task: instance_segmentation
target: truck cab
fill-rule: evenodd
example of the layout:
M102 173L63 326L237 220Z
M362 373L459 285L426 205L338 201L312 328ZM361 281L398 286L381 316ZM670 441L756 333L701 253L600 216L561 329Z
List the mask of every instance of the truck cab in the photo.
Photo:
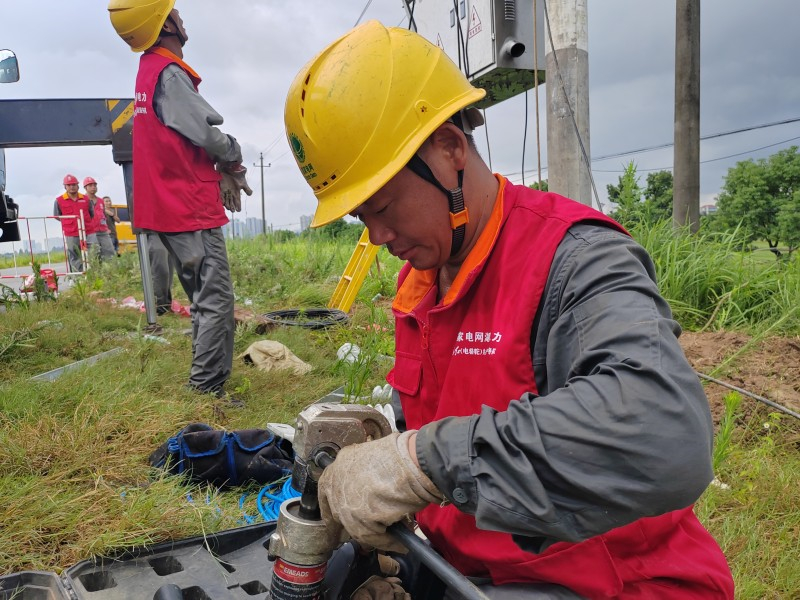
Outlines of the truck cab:
M127 204L111 204L119 220L116 224L116 229L120 252L124 252L130 250L136 250L136 237L132 230L132 226L130 218L130 212Z
M0 243L5 242L20 241L20 237L17 219L18 215L18 207L11 197L6 195L6 166L4 149L0 148ZM19 70L17 58L12 51L3 48L0 52L0 83L12 83L19 80Z

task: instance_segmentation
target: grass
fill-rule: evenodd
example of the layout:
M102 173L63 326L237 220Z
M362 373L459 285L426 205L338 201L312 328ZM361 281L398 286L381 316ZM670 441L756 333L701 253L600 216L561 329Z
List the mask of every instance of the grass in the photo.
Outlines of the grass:
M164 344L140 335L146 321L141 312L117 307L107 300L142 295L136 254L125 254L111 265L100 266L56 301L32 302L10 300L0 319L0 524L0 575L27 570L60 570L98 553L222 530L243 524L238 492L221 492L188 486L181 478L165 477L147 467L148 454L189 422L202 422L229 429L264 427L267 422L291 423L302 407L343 385L355 396L367 395L382 382L393 356L393 326L389 307L400 262L382 252L360 292L349 325L317 331L285 326L259 336L249 324L236 328L236 355L264 336L281 342L315 368L307 376L260 372L236 359L229 387L245 400L246 408L215 411L210 401L183 389L190 363L189 320L172 314L158 320L165 327ZM789 417L772 414L763 407L747 412L733 394L718 432L714 463L719 479L729 487L710 486L697 505L698 514L725 551L735 575L739 600L800 597L800 549L797 543L800 521L795 494L800 476L800 426ZM735 238L708 236L688 239L659 228L634 233L655 257L661 284L680 322L688 329L741 328L753 333L800 334L798 263L752 260L738 251ZM230 242L229 253L238 305L248 304L257 313L280 309L317 307L326 304L355 245L319 236L281 241L271 238ZM123 348L120 354L47 383L30 382L32 376L115 348ZM336 361L336 350L347 341L362 348L360 360L350 366ZM176 283L176 298L187 303Z
M631 233L648 251L655 262L661 294L669 301L677 320L685 327L692 330L717 329L757 331L780 322L776 332L800 333L800 261L795 256L792 260L778 261L761 254L740 251L742 243L738 232L701 232L694 236L674 232L669 222L662 222L653 227L634 229Z

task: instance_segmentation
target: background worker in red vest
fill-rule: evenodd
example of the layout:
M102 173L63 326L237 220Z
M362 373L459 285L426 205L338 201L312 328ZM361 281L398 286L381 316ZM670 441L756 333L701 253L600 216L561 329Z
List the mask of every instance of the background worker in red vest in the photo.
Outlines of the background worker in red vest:
M79 193L79 183L77 177L68 173L62 181L65 188L65 193L55 198L54 206L54 216L82 217L84 232L84 242L88 242L89 232L94 230L91 226L94 216L94 210L86 197ZM83 272L85 268L82 255L82 251L87 249L86 244L81 242L80 235L80 226L77 218L60 219L67 247L68 262L70 271L74 273Z
M85 177L83 181L83 187L87 198L91 204L94 212L93 222L97 243L96 249L102 262L115 257L116 253L111 239L110 232L107 222L108 218L104 200L97 196L98 183L91 177Z
M377 548L400 549L385 528L413 513L433 546L463 574L476 578L492 598L733 598L733 579L721 549L693 514L692 505L712 479L712 423L703 389L678 344L679 327L657 289L652 259L614 221L597 211L557 195L515 185L490 170L477 152L470 132L484 121L472 105L486 93L473 87L443 51L415 33L371 21L336 41L303 68L289 89L285 112L286 131L297 162L319 200L312 226L321 226L350 213L367 225L371 240L405 261L393 306L396 325L396 363L388 378L402 407L401 433L343 449L319 481L319 503L327 526Z
M120 219L115 208L113 207L111 198L108 195L103 198L107 220L106 218L107 225L112 243L115 252L119 257L119 243L116 228L116 223L120 222Z
M188 36L173 0L112 0L108 5L112 26L134 52L143 52L136 81L133 138L133 226L155 232L177 264L179 279L190 300L193 323L193 357L188 386L200 392L226 397L223 387L231 372L234 335L234 297L222 226L228 222L224 208L240 211L240 191L253 194L246 182L240 147L236 140L216 128L224 120L197 91L201 77L183 60L183 49Z

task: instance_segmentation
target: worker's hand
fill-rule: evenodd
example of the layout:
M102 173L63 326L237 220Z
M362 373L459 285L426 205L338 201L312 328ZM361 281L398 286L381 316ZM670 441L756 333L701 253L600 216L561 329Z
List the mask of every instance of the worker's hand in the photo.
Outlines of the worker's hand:
M410 457L408 447L408 439L415 431L393 433L379 440L348 446L341 450L332 464L324 470L318 485L319 501L322 517L334 536L341 533L342 528L360 543L385 550L405 552L406 548L386 531L387 527L424 508L431 503L440 503L443 499L442 494Z
M87 242L84 240L80 240L79 244L80 250L84 251L88 249Z
M246 175L247 169L241 165L226 165L219 168L222 178L220 182L220 187L224 206L228 210L234 212L241 212L241 191L244 191L250 197L253 192L246 179Z
M231 175L225 172L221 172L220 188L223 204L226 210L234 212L241 212L241 207L240 188Z
M411 596L404 589L401 585L400 579L393 577L382 578L374 575L358 588L354 592L351 596L351 600L411 600Z

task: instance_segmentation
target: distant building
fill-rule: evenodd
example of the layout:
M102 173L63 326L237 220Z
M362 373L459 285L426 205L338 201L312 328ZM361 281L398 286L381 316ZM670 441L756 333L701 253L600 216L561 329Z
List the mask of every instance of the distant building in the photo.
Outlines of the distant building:
M249 217L246 221L246 237L255 237L263 233L263 220L259 218Z
M51 251L60 251L64 250L64 243L63 238L59 237L52 237L44 240L44 252Z
M718 211L718 207L714 204L707 204L700 207L700 215L705 216L712 215Z
M300 215L300 230L301 232L306 230L310 227L313 217L312 215Z

